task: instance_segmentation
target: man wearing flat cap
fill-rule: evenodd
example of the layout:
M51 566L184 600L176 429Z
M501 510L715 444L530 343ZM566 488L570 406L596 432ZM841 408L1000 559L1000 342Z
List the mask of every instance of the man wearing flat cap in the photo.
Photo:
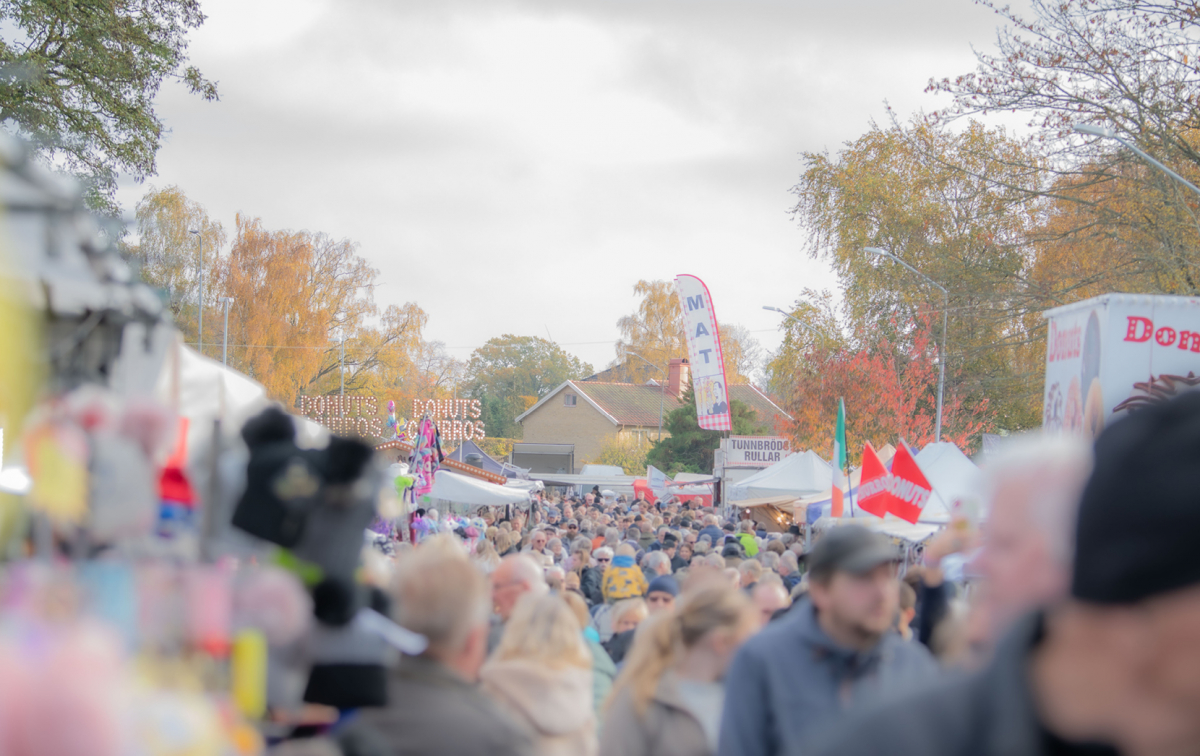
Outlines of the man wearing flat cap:
M1024 617L1001 642L990 665L974 675L950 680L918 695L847 721L804 755L852 756L886 753L890 756L998 756L1010 754L1057 756L1061 754L1187 755L1200 751L1200 391L1137 410L1109 425L1096 442L1094 466L1079 503L1069 598Z
M897 576L898 550L884 537L857 525L835 527L816 544L808 557L809 599L750 639L738 652L727 675L725 704L720 732L719 756L774 756L809 741L847 712L886 695L906 691L936 677L936 664L924 646L904 642L891 628L898 609L899 591Z

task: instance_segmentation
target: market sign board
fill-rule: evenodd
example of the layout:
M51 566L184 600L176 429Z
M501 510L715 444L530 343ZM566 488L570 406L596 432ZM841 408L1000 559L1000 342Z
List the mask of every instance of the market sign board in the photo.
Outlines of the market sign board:
M319 423L335 434L375 438L383 438L393 433L385 428L378 401L374 396L299 396L298 407L301 414ZM476 399L418 400L412 402L412 413L407 422L400 421L400 427L405 433L404 438L411 439L416 435L421 419L427 414L437 424L442 442L482 441L486 436L485 424L480 420L482 409L480 401Z
M1106 424L1130 410L1200 384L1200 298L1122 294L1108 294L1044 312L1048 325L1043 417L1044 432L1096 436Z
M792 452L791 440L785 437L767 436L733 436L721 442L725 452L724 467L739 467L764 468L780 461Z
M689 353L692 382L697 408L697 420L700 428L707 430L732 431L732 419L729 404L725 368L718 325L708 289L699 278L687 274L677 276L675 280L682 312Z

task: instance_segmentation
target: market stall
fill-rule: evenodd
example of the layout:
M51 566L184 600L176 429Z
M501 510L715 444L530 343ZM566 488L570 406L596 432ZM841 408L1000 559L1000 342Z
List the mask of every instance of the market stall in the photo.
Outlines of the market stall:
M729 504L739 504L742 500L782 495L796 497L808 496L829 490L832 484L832 467L812 450L792 454L758 473L728 488Z
M739 500L736 504L741 515L750 519L768 532L787 532L794 521L795 506L798 500L793 496L783 495L778 496Z

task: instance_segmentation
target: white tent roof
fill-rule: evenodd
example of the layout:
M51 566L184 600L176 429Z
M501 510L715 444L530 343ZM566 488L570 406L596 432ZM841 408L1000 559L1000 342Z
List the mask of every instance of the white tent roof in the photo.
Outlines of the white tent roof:
M430 495L432 499L473 506L501 506L507 504L527 503L529 499L528 489L497 485L470 477L453 473L446 470L438 470L435 475L434 484Z
M928 444L915 458L919 466L933 488L933 492L921 515L919 523L947 523L950 519L952 505L955 500L964 497L982 497L982 472L957 446L948 442Z
M795 497L805 496L829 490L832 484L832 470L830 465L812 450L790 454L782 460L730 487L728 496L732 504L745 499L787 495Z
M247 376L216 361L203 356L177 339L168 349L155 389L156 398L165 406L174 409L179 416L189 420L187 436L189 458L194 457L211 438L214 419L221 417L225 433L236 434L247 420L272 404L263 386ZM328 430L306 418L295 417L298 440L302 445L316 446L328 436Z

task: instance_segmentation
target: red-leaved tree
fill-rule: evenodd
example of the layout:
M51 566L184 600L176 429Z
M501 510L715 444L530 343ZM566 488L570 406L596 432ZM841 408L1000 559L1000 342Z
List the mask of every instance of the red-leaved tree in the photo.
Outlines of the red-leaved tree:
M798 448L811 448L827 458L832 451L839 397L846 403L847 442L849 457L857 464L865 441L878 448L902 439L918 449L934 440L938 373L936 332L929 311L922 311L908 328L896 327L894 336L860 336L852 340L854 345L836 349L814 348L801 357L795 371L795 390L788 409L795 419L790 433ZM952 352L948 360L943 412L942 438L969 452L978 445L980 435L995 426L986 399L967 407L955 387L958 383Z

